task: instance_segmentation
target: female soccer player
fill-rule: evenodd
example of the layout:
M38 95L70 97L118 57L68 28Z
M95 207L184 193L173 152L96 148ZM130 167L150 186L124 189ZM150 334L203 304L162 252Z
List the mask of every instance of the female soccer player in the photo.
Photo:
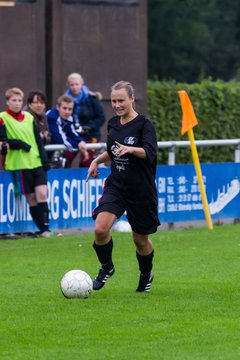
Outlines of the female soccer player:
M133 86L129 82L121 81L111 87L111 103L116 115L108 121L107 150L92 161L88 171L87 179L91 176L95 178L98 177L98 165L111 160L111 172L106 180L103 194L93 214L93 218L96 219L94 231L95 237L93 247L101 264L101 268L93 283L93 289L98 290L102 288L109 277L113 275L115 271L112 256L113 241L110 232L113 222L126 211L128 220L131 226L133 239L136 247L136 254L139 266L140 275L137 292L149 291L153 280L152 266L154 253L153 245L148 236L150 234L156 232L159 224L157 206L157 196L155 180L157 153L157 142L155 130L150 120L134 111L134 103L135 99Z

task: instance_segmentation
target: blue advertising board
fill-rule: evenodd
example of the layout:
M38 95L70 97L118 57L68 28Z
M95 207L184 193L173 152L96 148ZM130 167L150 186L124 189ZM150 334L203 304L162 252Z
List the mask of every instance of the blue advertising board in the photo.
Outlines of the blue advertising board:
M48 201L50 212L50 219L51 229L78 228L93 227L92 212L101 196L105 180L109 173L110 168L99 168L100 175L98 179L90 179L86 184L87 169L57 169L48 171ZM156 182L158 197L158 210L161 223L180 222L205 219L200 191L194 165L176 165L172 166L157 166ZM240 218L240 163L224 163L220 164L201 164L202 173L212 219ZM0 172L0 233L35 231L37 230L32 221L27 202L23 195L15 196L14 184L11 172Z
M159 217L162 223L167 222L171 222L199 220L204 220L205 218L200 190L195 170L193 165L177 165L173 166L158 166L156 179L157 183L158 197L158 207ZM201 165L202 175L204 185L208 201L210 212L212 219L240 218L240 163L222 163L220 164L205 164Z

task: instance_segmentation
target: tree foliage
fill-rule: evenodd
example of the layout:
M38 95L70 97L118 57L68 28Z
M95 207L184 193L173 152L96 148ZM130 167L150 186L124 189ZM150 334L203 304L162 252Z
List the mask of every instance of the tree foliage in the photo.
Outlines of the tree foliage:
M213 80L221 79L227 81L231 79L239 77L240 65L240 4L239 0L232 0L231 2L223 0L148 0L148 44L149 78L162 80L165 79L173 79L177 81L190 83L198 81L204 78L212 77Z

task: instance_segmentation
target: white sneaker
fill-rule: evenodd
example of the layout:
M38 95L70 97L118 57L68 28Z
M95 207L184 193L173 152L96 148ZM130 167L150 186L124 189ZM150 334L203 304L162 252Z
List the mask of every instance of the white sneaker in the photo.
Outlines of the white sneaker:
M48 238L57 237L61 237L64 235L61 233L57 233L53 231L47 230L49 231L45 231L41 233L39 233L40 238L41 237Z
M55 232L51 231L45 231L39 234L40 237L49 238L56 237L57 235Z

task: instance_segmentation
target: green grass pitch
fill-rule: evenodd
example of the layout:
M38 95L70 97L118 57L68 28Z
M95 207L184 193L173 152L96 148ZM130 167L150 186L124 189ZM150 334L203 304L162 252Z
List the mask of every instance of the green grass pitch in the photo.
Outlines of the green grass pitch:
M154 280L150 293L135 293L138 280L138 268L135 255L135 250L130 233L113 233L114 247L113 257L116 269L116 273L99 292L93 292L89 299L65 299L60 290L60 281L65 272L77 268L84 270L93 278L99 270L99 265L92 247L93 234L47 239L0 240L0 360L21 360L106 360L110 359L123 360L236 360L240 358L240 225L215 226L212 231L205 228L199 228L177 231L161 231L151 236L155 248L154 267Z

